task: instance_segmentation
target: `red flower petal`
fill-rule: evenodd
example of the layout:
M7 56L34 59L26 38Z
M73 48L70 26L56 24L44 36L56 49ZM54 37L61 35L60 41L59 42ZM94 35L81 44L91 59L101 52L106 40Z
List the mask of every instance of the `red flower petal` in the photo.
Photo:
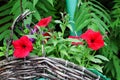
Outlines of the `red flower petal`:
M82 45L84 43L80 42L72 42L72 45L77 45L75 46L79 45ZM67 38L78 39L79 41L80 37L78 36L70 36Z
M28 50L22 49L15 49L14 52L13 56L17 58L24 58L29 55L30 52Z
M70 36L67 38L78 39L79 41L80 37L78 36Z
M84 44L81 42L72 42L72 45L77 45L75 46L82 45Z
M24 58L29 55L29 54L33 49L32 43L27 36L22 36L21 38L12 42L12 43L14 47L14 52L13 56L17 58Z
M52 18L52 16L49 16L49 17L41 19L34 27L35 29L35 27L39 26L42 27L46 27L50 22ZM37 25L38 26L36 26L36 25Z
M89 29L84 33L80 36L80 37L86 41L88 45L88 47L94 50L98 50L100 48L104 46L104 43L102 35L101 36L100 32L96 32L90 29Z

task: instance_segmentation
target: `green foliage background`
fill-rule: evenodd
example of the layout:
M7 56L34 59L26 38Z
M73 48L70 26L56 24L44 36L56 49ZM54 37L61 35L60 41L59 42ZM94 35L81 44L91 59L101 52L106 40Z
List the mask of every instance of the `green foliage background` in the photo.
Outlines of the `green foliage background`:
M104 72L105 75L111 78L111 80L120 80L120 70L119 72L120 66L120 47L119 43L120 37L120 15L120 0L110 0L112 1L106 0L78 0L79 2L76 9L74 21L76 26L76 30L78 31L81 30L84 32L87 28L91 28L95 30L100 30L103 35L105 35L105 39L106 43L105 47L98 51L98 54L106 56L110 61L105 63L105 67L103 68ZM59 19L61 20L60 12L66 14L66 5L65 0L22 0L22 3L23 11L27 9L30 9L31 11L35 11L35 13L28 17L28 20L26 20L25 24L33 22L35 23L39 20L44 17L51 16L53 17L53 20ZM0 43L0 56L3 56L5 51L5 47L2 46L5 45L6 45L5 42L10 36L10 28L13 21L21 12L20 5L20 0L0 0L0 3L2 3L4 4L0 4ZM51 28L54 28L54 26L57 26L53 23L49 25L52 25L53 27ZM15 31L20 33L20 31L16 29ZM14 34L14 38L17 38L16 34L15 36ZM109 4L104 4L104 2L106 2Z

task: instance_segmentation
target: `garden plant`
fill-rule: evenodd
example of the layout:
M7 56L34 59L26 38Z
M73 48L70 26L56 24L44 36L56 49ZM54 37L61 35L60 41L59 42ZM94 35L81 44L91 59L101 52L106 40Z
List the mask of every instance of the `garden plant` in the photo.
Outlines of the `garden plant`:
M12 56L16 58L25 58L31 56L41 56L57 58L61 58L67 60L76 64L80 66L83 66L89 69L95 69L102 73L104 75L108 77L112 80L120 80L120 70L119 72L120 64L119 44L120 36L119 37L120 30L119 32L120 26L119 28L120 20L119 12L120 6L120 1L118 0L110 0L112 1L106 0L77 0L77 3L74 16L73 21L70 21L70 16L68 12L67 14L66 1L68 0L0 0L3 4L0 4L1 7L0 10L0 58L1 60L5 58L6 48L7 50L7 44L10 39L10 35L11 31L11 26L16 17L22 13L27 10L29 10L33 13L28 16L24 20L17 24L17 27L15 27L14 32L13 39L9 48L9 56ZM73 29L71 25L71 23L75 25L74 34L74 35L69 34L71 33L69 32L74 30ZM79 31L83 32L79 34L78 33ZM108 4L104 3L108 2Z

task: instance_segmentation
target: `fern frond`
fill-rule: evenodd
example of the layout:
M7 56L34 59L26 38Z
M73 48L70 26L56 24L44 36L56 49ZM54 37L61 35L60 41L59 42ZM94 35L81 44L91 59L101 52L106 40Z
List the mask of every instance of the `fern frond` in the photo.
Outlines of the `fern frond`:
M79 6L77 7L75 15L75 20L74 18L76 29L77 31L81 30L85 28L91 28L95 30L99 30L103 33L101 34L105 34L106 31L109 31L109 28L108 30L110 23L110 15L108 13L99 2L95 1L95 2L92 0L93 1L84 2Z

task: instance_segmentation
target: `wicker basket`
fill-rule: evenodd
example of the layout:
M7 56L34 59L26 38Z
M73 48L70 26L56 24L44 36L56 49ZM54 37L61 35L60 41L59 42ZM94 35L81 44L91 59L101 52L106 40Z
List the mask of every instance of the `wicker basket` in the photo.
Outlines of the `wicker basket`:
M16 59L12 57L10 58L8 58L8 53L6 53L6 59L1 61L0 62L0 80L42 80L39 78L44 78L44 80L104 80L99 76L98 76L90 71L83 67L78 66L71 62L58 58L41 57L28 57L24 59ZM11 33L11 38L12 40L13 33L13 28L15 27L16 23L17 23L23 19L28 15L32 13L28 10L26 11L22 14L17 17L13 23ZM9 48L9 46L11 42L11 40L9 41L8 42L7 51Z
M55 58L41 57L29 57L25 59L13 59L13 57L10 61L4 60L0 62L0 80L35 80L33 79L37 80L39 78L46 78L48 80L103 80L101 79L100 78L100 77L87 70L86 68L75 65L75 64L68 61L66 61L62 59Z

